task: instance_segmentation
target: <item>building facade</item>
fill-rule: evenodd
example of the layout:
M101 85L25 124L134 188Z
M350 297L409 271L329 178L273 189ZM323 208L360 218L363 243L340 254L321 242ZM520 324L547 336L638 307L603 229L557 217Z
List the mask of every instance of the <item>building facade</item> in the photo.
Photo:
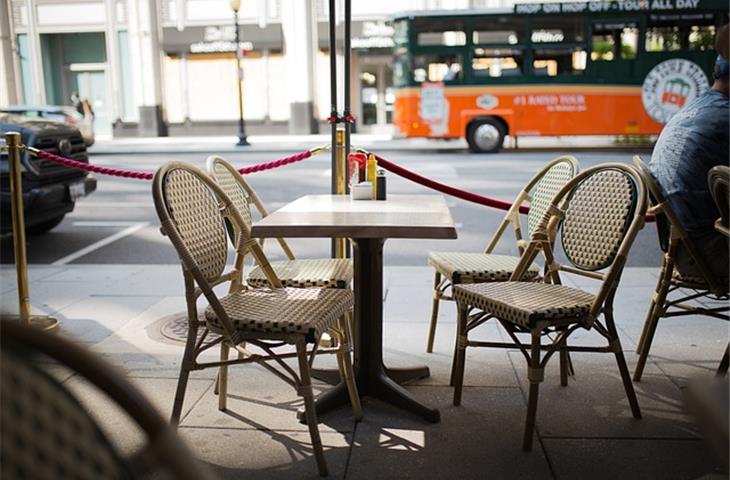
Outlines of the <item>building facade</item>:
M70 104L73 91L88 99L95 112L95 128L98 135L124 135L233 134L238 117L238 81L242 82L246 128L255 133L267 131L313 133L330 114L330 96L327 0L242 0L239 14L240 44L236 46L233 10L227 0L0 0L0 104ZM504 7L507 0L371 0L367 2L353 1L351 95L358 131L387 131L392 118L392 28L387 19L396 12L414 10ZM342 15L345 2L337 0L338 67L342 69ZM343 75L339 74L338 97L342 109ZM241 54L242 71L236 69L236 54Z

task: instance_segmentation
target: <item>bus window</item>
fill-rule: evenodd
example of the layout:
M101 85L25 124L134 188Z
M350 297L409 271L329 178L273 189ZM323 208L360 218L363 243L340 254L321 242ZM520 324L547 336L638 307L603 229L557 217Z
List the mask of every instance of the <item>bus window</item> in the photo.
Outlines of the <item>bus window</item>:
M714 49L715 17L712 13L691 13L689 14L652 14L648 16L645 43L647 52L656 52L686 50L698 50L702 51Z
M638 29L636 23L623 23L596 23L593 27L591 57L592 61L610 61L618 58L626 60L636 59L638 44Z
M472 36L473 43L477 45L493 45L497 44L510 45L526 43L526 19L519 17L485 17L474 19L472 26L473 31Z
M495 49L475 48L472 61L472 68L474 77L478 79L482 78L497 77L519 76L523 74L523 52L519 49Z
M677 51L681 48L679 27L675 26L656 26L650 27L648 26L646 31L645 48L647 52Z
M547 76L570 75L582 74L585 69L587 56L586 51L581 48L556 48L552 49L535 49L533 55L533 74L537 76Z
M584 19L577 17L549 17L537 18L533 20L532 31L530 36L532 43L579 43L583 42L585 38L584 25Z
M446 55L424 54L414 56L414 62L413 79L417 84L425 81L432 82L451 82L463 80L463 59L461 55Z
M690 31L688 37L688 46L690 50L698 50L702 51L714 49L715 27L714 25L695 25L690 27Z
M432 18L422 18L413 21L413 26L417 35L417 45L422 46L462 46L466 45L466 34L462 23L451 19Z

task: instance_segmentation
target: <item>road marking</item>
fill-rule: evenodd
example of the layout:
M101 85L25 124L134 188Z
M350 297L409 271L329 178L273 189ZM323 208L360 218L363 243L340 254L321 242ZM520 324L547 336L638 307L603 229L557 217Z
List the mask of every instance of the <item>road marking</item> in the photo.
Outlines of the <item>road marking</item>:
M76 221L72 222L72 226L85 227L124 227L129 226L136 225L140 223L139 221Z
M78 202L75 208L112 208L116 209L121 208L133 208L148 207L152 208L153 206L152 202L130 202L127 201L118 203L114 202L96 202L92 203L86 202Z
M65 265L79 258L99 249L116 241L132 234L139 230L148 226L150 222L136 222L127 228L79 250L56 261L50 264L54 266ZM101 222L85 222L88 223L103 223ZM73 222L76 223L83 223L81 222Z

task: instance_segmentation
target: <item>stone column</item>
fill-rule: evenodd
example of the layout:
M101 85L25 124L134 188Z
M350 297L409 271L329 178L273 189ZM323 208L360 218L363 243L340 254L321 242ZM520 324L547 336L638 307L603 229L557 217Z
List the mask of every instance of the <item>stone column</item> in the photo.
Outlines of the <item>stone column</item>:
M139 111L138 136L167 136L167 127L164 116L162 90L162 54L160 43L161 33L156 0L128 0L129 34L130 50L133 61L132 65L135 102L138 106Z
M287 4L282 10L282 25L284 36L285 60L290 109L289 133L318 133L318 125L314 113L315 56L317 51L317 26L315 6L315 0L299 0Z
M29 52L33 90L27 93L29 98L25 99L26 103L42 104L46 104L46 100L45 81L43 73L42 53L41 49L40 38L38 31L38 27L37 4L35 0L26 0L25 4L28 14L27 25Z
M121 120L123 109L123 99L121 89L121 70L119 54L119 47L118 34L116 24L116 0L105 0L106 26L105 34L106 56L107 67L106 68L108 89L111 93L110 109L109 114L113 125Z
M6 15L0 15L0 105L19 104L18 81L16 63L13 48L15 41L12 25L10 20L11 12L10 0L0 0L1 9L9 13Z

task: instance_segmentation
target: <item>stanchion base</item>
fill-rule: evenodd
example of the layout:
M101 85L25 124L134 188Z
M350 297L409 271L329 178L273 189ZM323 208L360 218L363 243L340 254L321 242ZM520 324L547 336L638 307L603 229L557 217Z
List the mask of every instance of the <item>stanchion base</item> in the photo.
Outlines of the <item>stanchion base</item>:
M55 318L47 316L41 315L31 315L29 321L31 327L48 332L56 332L60 326L60 322ZM6 319L10 321L22 322L20 316L16 315L8 315L10 316L3 315L3 319Z

